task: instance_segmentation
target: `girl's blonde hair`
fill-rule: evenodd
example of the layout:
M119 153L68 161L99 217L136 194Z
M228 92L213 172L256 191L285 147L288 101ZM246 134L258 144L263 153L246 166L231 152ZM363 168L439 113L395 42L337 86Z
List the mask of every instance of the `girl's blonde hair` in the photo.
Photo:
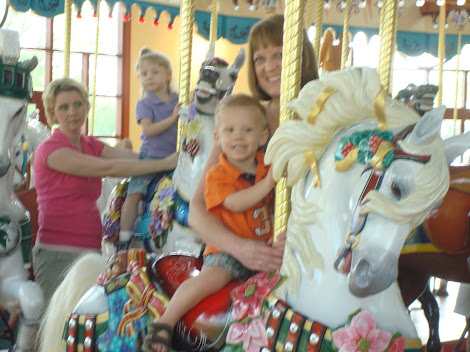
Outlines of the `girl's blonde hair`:
M171 63L167 56L159 52L151 51L148 47L143 47L140 52L140 54L136 64L136 71L139 72L144 61L145 62L149 62L163 67L170 72L170 79L168 83L168 92L173 91L171 81L172 83L172 70ZM145 91L142 93L145 94Z
M281 14L273 14L263 18L251 28L248 41L248 83L254 97L261 100L270 100L272 99L259 85L255 72L253 56L256 50L267 47L268 45L279 46L283 46L283 34L284 16ZM303 33L302 66L301 73L301 88L309 81L319 78L315 56L312 44L309 40L306 30L304 28Z
M88 99L88 91L86 87L82 84L70 78L60 78L52 81L47 87L43 93L42 98L46 116L49 127L51 127L58 122L53 118L53 110L56 102L56 98L59 93L64 92L76 91L80 95L82 99L85 103L89 104Z

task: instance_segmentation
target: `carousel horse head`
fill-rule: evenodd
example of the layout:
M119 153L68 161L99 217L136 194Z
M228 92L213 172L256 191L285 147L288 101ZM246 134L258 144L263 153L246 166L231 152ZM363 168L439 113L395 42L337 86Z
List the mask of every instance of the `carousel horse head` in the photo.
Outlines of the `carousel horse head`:
M13 153L16 146L20 130L24 123L26 117L27 107L27 103L32 99L32 82L30 73L36 66L38 62L35 57L24 62L19 62L19 41L17 32L6 30L0 30L0 75L1 79L0 84L0 120L2 124L0 131L0 177L5 175L9 169L15 157Z
M201 66L199 78L195 90L195 99L197 111L207 115L214 115L216 105L230 92L237 79L239 71L243 65L245 60L245 53L242 47L231 66L223 59L214 56L214 48L212 42L205 60Z
M433 108L434 100L437 94L438 90L438 86L430 84L425 84L418 86L411 83L406 88L399 91L394 99L398 100L414 109L422 116Z
M366 297L383 291L396 281L398 258L405 240L411 232L443 198L449 185L449 177L442 140L439 135L444 109L440 108L430 112L420 119L415 112L402 104L387 97L380 85L379 77L373 69L355 68L326 74L319 81L312 81L303 88L296 100L286 105L301 118L287 122L278 129L270 141L266 156L266 163L273 162L273 176L278 180L287 166L287 184L292 186L292 212L289 219L286 249L281 273L288 274L288 292L294 293L299 286L319 285L330 274L336 277L338 289L344 284L354 297Z

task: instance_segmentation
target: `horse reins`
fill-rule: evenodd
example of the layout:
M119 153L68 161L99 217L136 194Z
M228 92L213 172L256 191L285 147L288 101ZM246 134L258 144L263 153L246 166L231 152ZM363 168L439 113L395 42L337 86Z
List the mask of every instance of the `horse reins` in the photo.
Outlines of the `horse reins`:
M361 232L364 228L367 220L367 214L364 215L360 214L364 199L370 191L380 189L384 177L387 169L381 169L379 170L374 168L368 179L358 200L353 212L353 216L350 230L346 235L344 244L341 248L334 264L335 269L338 269L340 262L346 257L350 251L354 249L359 245ZM410 125L394 136L392 143L394 150L394 156L392 160L411 160L425 164L429 162L432 157L428 155L415 155L407 153L398 146L399 141L407 137L416 125Z

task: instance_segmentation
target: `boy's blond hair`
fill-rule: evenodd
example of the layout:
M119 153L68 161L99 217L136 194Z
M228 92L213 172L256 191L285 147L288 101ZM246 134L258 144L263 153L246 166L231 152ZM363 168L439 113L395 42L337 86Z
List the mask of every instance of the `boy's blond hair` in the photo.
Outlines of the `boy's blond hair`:
M80 95L82 99L85 103L89 104L88 99L88 91L86 87L82 84L70 78L61 78L52 81L47 87L44 92L42 96L43 103L47 120L49 127L51 127L58 122L53 118L53 110L56 102L56 98L59 93L64 92L76 91Z
M215 110L215 125L217 130L220 118L222 116L224 108L239 107L250 108L256 111L258 116L260 120L265 126L267 129L267 121L266 114L265 110L258 100L248 95L244 94L235 94L227 97L222 100L218 105Z

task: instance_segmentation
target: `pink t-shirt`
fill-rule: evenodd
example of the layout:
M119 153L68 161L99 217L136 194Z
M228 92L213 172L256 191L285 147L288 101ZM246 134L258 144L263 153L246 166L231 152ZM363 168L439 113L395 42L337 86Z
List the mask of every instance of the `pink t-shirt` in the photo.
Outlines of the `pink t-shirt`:
M53 247L67 251L77 251L81 249L100 249L102 228L99 210L96 202L101 192L101 177L86 177L76 176L53 170L46 164L46 160L51 153L62 148L69 148L79 151L58 128L50 137L40 144L35 152L33 167L34 167L34 181L37 193L37 199L39 214L38 221L39 229L37 235L37 239L44 248ZM90 136L81 136L82 153L93 156L100 156L104 147L104 143Z

